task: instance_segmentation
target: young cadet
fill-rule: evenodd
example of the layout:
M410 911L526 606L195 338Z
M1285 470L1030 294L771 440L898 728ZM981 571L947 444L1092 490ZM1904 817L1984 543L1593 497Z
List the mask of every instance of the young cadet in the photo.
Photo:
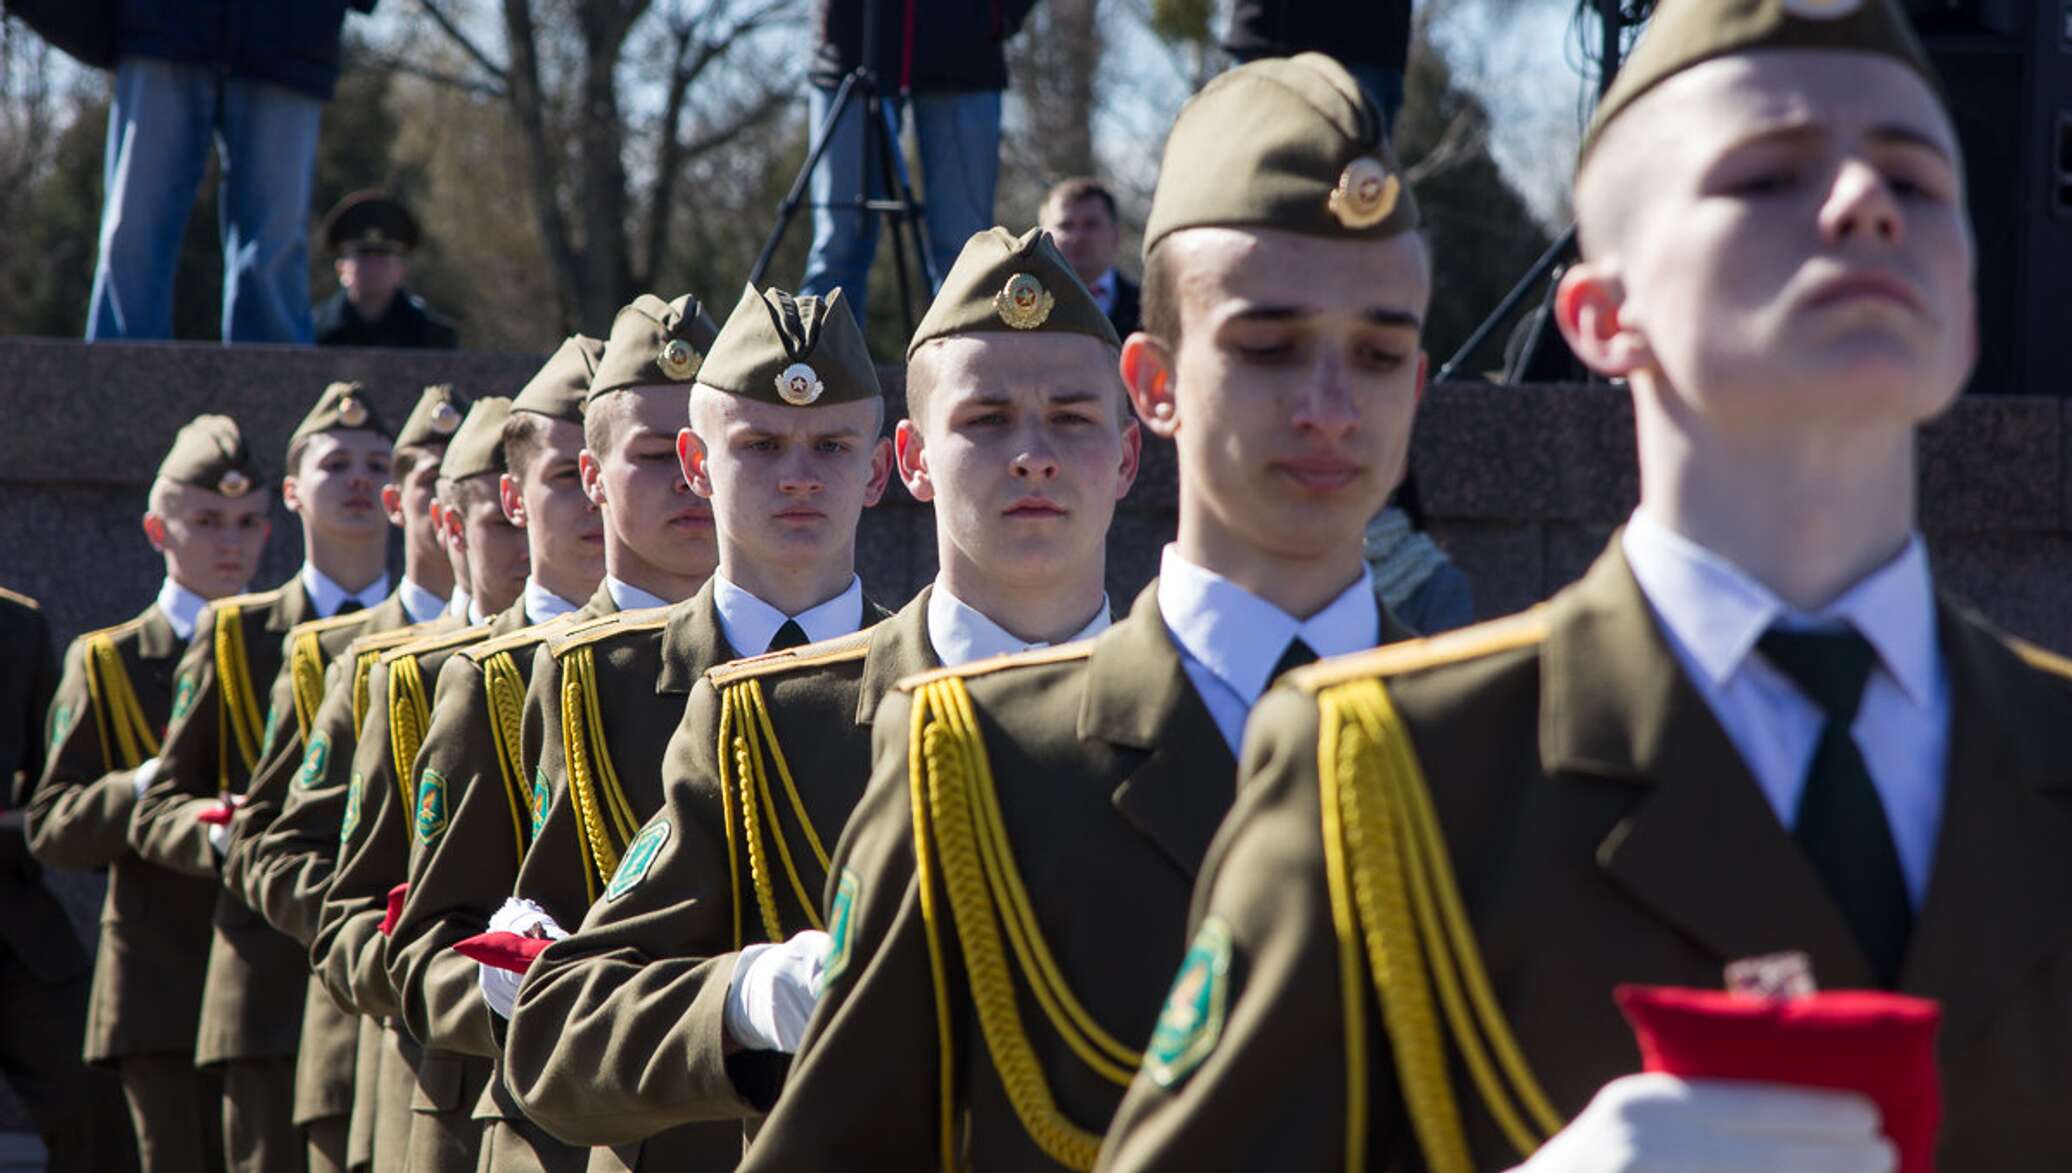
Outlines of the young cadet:
M182 427L155 473L143 533L163 558L165 576L155 601L130 622L82 635L69 649L50 718L51 753L26 805L29 849L41 862L64 869L107 868L108 884L85 1038L86 1061L113 1067L124 1087L144 1173L222 1168L220 1074L195 1068L194 1048L207 954L193 945L194 927L212 916L217 884L146 860L129 849L126 835L132 811L157 770L160 741L174 706L174 665L208 602L244 591L268 537L268 492L237 424L227 416L203 414Z
M631 1141L679 1124L766 1111L814 1000L810 975L827 951L818 899L827 882L822 845L835 842L869 775L870 717L894 681L918 671L1095 636L1110 625L1104 579L1107 524L1136 472L1140 437L1117 373L1118 340L1108 319L1046 235L1034 229L1019 238L996 228L969 241L909 345L908 411L895 437L899 472L916 497L935 506L940 571L935 582L892 618L854 636L716 667L695 687L663 768L664 808L642 832L658 846L628 860L575 934L543 955L526 981L522 1019L562 1022L527 1104L552 1129L598 1143ZM787 788L745 792L744 764Z
M825 299L748 289L722 328L690 394L689 427L678 435L678 454L691 489L712 501L718 540L719 568L695 596L664 611L631 612L594 621L552 643L534 668L526 721L545 721L541 759L554 798L522 866L516 894L541 906L540 924L577 924L645 823L663 806L660 764L692 687L707 669L735 658L854 633L886 613L866 599L854 570L855 533L862 509L878 501L892 472L893 446L881 436L884 400L860 330L839 291ZM737 1124L671 1129L620 1151L619 1159L642 1168L706 1167L738 1160L741 1141ZM527 1099L555 1060L546 1016L522 1016L511 1024L504 1056L506 1085L537 1121L542 1113Z
M595 342L581 340L563 350L510 404L501 445L507 467L498 484L505 515L524 530L514 552L532 554L528 563L484 555L491 576L501 563L531 566L517 595L492 598L478 577L473 610L505 604L464 631L409 644L386 653L369 679L369 716L355 748L353 767L363 789L361 825L345 840L311 953L332 992L363 1014L398 1015L399 1006L386 969L385 945L407 880L412 842L431 843L442 835L452 806L446 777L418 760L443 665L463 648L571 613L598 587L601 524L575 473L582 444L582 400L596 361ZM411 1168L474 1168L482 1129L471 1114L492 1072L488 1062L427 1045L417 1061L409 1146ZM480 551L470 542L471 568Z
M1620 982L1718 988L1726 963L1787 950L1806 953L1821 986L1894 989L1940 1001L1941 1168L2062 1169L2070 1165L2072 943L2063 930L2072 884L2072 810L2062 786L2072 708L2064 661L2013 643L1937 592L1915 519L1915 431L1951 404L1976 357L1973 258L1957 139L1930 68L1893 0L1688 0L1664 7L1592 123L1577 184L1584 258L1558 290L1558 321L1580 357L1633 390L1642 485L1640 507L1583 580L1523 617L1302 673L1256 714L1242 798L1203 883L1196 943L1111 1142L1115 1168L1190 1168L1264 1151L1297 1166L1503 1167L1561 1128L1523 1167L1536 1173L1603 1168L1891 1169L1876 1109L1857 1095L1647 1075L1610 995ZM1470 1028L1519 1061L1507 1077L1471 1090L1431 1014L1407 1010L1461 973L1488 980ZM1369 950L1399 952L1387 933L1448 933L1440 965L1389 962L1384 1020ZM1355 843L1403 840L1439 912L1403 908L1405 882Z
M1238 742L1247 710L1284 664L1399 637L1366 572L1359 535L1401 476L1424 364L1418 337L1430 281L1415 208L1390 159L1378 110L1338 64L1309 57L1233 70L1190 102L1173 129L1146 233L1145 329L1125 342L1120 369L1145 427L1175 441L1180 465L1179 536L1130 614L1094 641L909 677L887 696L876 717L873 776L832 861L824 992L780 1098L745 1161L752 1169L966 1166L987 1169L1089 1167L1185 946L1186 903L1196 869L1235 792Z
M572 622L691 596L708 578L717 558L709 505L690 492L675 455L675 432L686 412L691 378L717 333L717 325L688 294L669 303L645 294L619 312L585 401L581 468L586 491L604 516L606 577L587 605L567 617L466 648L443 667L420 765L445 777L453 810L445 832L432 842L413 845L409 889L384 953L406 1027L424 1045L494 1060L501 1050L478 986L475 963L451 950L453 943L479 933L511 892L534 821L544 817L548 796L518 726L537 646ZM481 1123L484 1168L505 1171L584 1167L588 1153L555 1140L527 1119L494 1075L473 1114Z
M227 821L265 749L260 695L282 668L282 639L298 622L377 605L387 596L386 529L378 492L390 478L391 432L356 383L333 383L291 435L281 496L302 522L305 563L294 579L270 591L212 602L181 664L173 715L153 782L136 804L128 834L133 848L147 859L196 875L215 877L228 842ZM305 1157L305 1141L294 1126L294 1076L306 985L302 953L225 889L217 895L195 1059L200 1065L222 1065L225 1091L224 1140L230 1164L297 1168Z
M272 923L267 907L299 901L306 910L315 903L279 855L255 856L311 760L305 746L324 696L330 663L359 636L389 631L438 617L452 590L453 573L433 522L431 507L439 461L462 416L450 385L427 387L397 435L391 470L393 480L380 490L383 510L404 535L404 574L396 590L377 606L298 624L283 641L283 668L275 680L260 764L234 817L223 867L224 885ZM294 1122L307 1136L311 1169L345 1169L358 1022L337 1008L301 964L296 971L306 985L295 1085ZM330 835L294 853L297 860L321 852L325 876L337 836L334 824ZM325 742L315 749L314 782L331 747ZM307 933L285 930L301 949L307 946ZM271 840L277 852L285 841Z

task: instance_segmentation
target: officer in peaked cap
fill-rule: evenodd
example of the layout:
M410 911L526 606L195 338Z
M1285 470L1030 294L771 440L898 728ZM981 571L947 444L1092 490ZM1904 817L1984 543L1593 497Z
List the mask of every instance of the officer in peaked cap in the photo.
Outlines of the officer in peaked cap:
M335 267L341 288L315 309L314 335L317 345L408 348L451 349L457 345L457 330L406 287L409 257L420 241L420 226L405 205L379 191L360 191L343 198L326 217L322 234L335 257Z

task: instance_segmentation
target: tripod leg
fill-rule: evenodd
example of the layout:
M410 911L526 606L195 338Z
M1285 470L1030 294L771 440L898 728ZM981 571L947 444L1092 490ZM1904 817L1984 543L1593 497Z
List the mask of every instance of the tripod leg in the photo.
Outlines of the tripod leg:
M813 173L827 153L836 127L855 94L858 75L852 72L844 78L829 103L827 112L814 132L811 150L794 179L778 209L776 220L748 276L749 284L760 287L776 252L796 215Z
M867 100L871 130L882 175L886 177L892 189L881 206L892 231L893 257L906 333L910 336L916 323L912 285L905 253L908 236L908 219L917 215L897 134L897 105L874 95Z

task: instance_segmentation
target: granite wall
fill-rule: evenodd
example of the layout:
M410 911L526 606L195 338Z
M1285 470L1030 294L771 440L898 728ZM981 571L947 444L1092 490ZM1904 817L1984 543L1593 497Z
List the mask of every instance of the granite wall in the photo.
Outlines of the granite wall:
M56 340L0 339L0 581L43 599L62 638L127 617L147 602L161 570L137 528L147 486L167 440L182 421L203 410L231 411L276 468L287 435L316 392L331 378L359 378L398 419L424 383L449 380L475 393L514 393L539 360L523 354L338 351L189 344L86 344ZM1579 575L1633 505L1637 492L1630 406L1623 392L1603 387L1498 387L1462 384L1434 388L1418 423L1413 460L1434 533L1471 575L1483 614L1500 614L1537 601ZM2065 476L2072 399L1970 396L1923 435L1922 518L1943 582L2009 629L2053 647L2072 650L2072 609L2064 606L2072 561L2072 487ZM1153 576L1160 548L1173 532L1177 477L1171 446L1151 441L1137 486L1120 508L1110 542L1110 594L1123 605ZM904 600L934 573L931 512L895 486L883 505L866 512L858 566L872 594L889 605ZM298 528L282 513L258 581L271 584L291 574L299 558ZM901 389L890 379L896 419Z

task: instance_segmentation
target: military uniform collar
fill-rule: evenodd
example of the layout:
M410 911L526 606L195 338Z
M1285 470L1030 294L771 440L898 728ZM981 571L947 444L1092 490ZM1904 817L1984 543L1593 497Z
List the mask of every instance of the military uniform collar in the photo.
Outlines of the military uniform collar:
M672 605L672 600L667 599L608 574L599 589L607 594L616 610L625 611L666 607Z
M524 613L531 623L542 623L577 610L579 605L560 596L543 585L535 577L527 576L521 598L524 606Z
M445 614L461 620L469 620L473 613L472 596L465 587L457 584L447 605Z
M898 612L873 626L862 670L855 724L866 727L872 723L880 700L893 691L898 681L906 676L940 667L942 663L932 645L928 631L931 600L936 588L932 583L925 587Z
M1049 643L1024 641L1002 627L991 618L960 600L938 582L930 593L926 617L929 644L942 666L957 666L998 655L1011 654L1053 646ZM1105 593L1092 619L1077 632L1059 643L1070 643L1093 638L1111 625L1109 601Z
M313 563L305 561L297 575L308 600L319 617L327 618L336 614L339 608L349 599L359 602L363 608L372 608L385 599L390 592L390 581L386 571L366 587L356 592L347 590L315 567Z
M178 656L192 637L192 632L183 637L177 632L164 609L158 602L154 602L139 618L136 645L138 657L149 660L165 660Z
M185 587L168 575L163 580L156 599L156 606L179 641L186 642L192 638L200 614L207 607L208 601L197 593Z
M1273 671L1294 638L1301 637L1321 659L1363 650L1378 644L1385 630L1370 571L1362 561L1359 577L1325 607L1307 619L1297 619L1217 573L1187 560L1170 544L1162 554L1157 601L1161 615L1175 642L1248 704L1254 704L1272 681Z
M448 605L448 601L427 590L406 575L397 587L396 594L411 623L428 622L442 614Z
M700 675L710 667L741 658L741 654L726 636L714 598L719 578L716 573L693 597L669 608L662 638L661 660L655 692L688 695Z
M865 606L861 580L853 574L847 588L837 595L794 616L789 616L726 578L724 574L716 571L709 583L720 628L731 646L748 654L762 654L788 618L799 623L809 642L819 642L856 632L863 626Z

